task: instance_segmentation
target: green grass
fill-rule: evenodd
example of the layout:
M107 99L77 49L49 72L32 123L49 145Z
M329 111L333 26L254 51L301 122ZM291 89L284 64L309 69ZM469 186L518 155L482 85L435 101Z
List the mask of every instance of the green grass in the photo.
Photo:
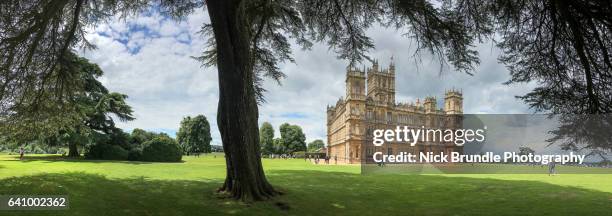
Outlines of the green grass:
M144 163L117 161L68 160L55 156L41 156L29 157L24 161L17 160L14 155L0 155L0 194L68 194L70 198L70 210L48 211L0 211L0 215L30 215L53 214L82 215L200 215L223 214L250 215L275 215L279 214L296 215L382 215L386 214L417 215L612 215L612 174L562 174L550 177L544 174L401 175L395 174L361 175L359 166L314 165L299 159L291 160L264 160L264 167L271 183L286 194L269 201L246 204L222 198L213 192L221 185L224 177L224 160L222 156L184 157L184 163ZM278 205L288 206L289 210L279 208Z

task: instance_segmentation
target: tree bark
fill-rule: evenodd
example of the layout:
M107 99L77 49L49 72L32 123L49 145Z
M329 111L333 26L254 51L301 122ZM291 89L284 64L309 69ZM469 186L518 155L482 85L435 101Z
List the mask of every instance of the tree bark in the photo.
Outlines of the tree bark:
M245 1L237 0L207 0L207 5L216 43L219 84L219 98L217 120L222 140L227 168L225 183L218 191L228 193L233 198L245 201L254 201L267 199L278 194L266 179L261 162L260 153L258 123L258 110L253 80L253 74L249 50L250 29L248 20L245 14Z
M69 145L69 150L68 157L79 157L80 155L78 151L77 145L76 142L70 142Z

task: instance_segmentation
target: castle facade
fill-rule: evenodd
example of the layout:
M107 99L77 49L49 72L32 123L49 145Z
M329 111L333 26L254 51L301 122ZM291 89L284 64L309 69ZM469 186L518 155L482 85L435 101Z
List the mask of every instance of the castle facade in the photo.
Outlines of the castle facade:
M462 127L463 99L462 92L455 90L446 91L444 97L444 109L438 109L436 97L426 97L422 102L418 100L413 103L396 103L395 98L396 83L395 78L395 66L392 59L388 69L380 69L377 60L373 62L372 67L359 70L351 66L347 67L346 74L346 96L340 98L335 105L327 107L327 155L341 163L359 164L371 160L374 152L382 152L386 154L396 154L400 152L406 152L416 154L420 152L449 153L455 151L462 151L462 148L452 143L436 142L420 142L415 146L411 146L404 143L396 143L388 142L380 146L373 146L372 141L373 131L379 129L394 129L398 126L407 126L413 128L439 128L450 129Z

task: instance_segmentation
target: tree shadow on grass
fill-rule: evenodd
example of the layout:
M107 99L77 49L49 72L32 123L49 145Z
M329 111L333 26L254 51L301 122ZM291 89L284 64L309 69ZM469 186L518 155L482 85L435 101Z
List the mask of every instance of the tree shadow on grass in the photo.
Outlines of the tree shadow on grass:
M78 172L56 174L46 174L9 178L0 180L0 194L25 194L48 195L69 195L69 210L49 211L2 211L2 215L39 215L43 214L82 215L214 215L234 213L239 213L246 210L241 203L218 198L214 191L223 181L153 180L147 178L113 179L101 175Z
M130 164L137 165L141 164L164 163L183 163L186 161L174 162L159 162L137 161L131 161L109 160L96 160L86 159L83 157L70 157L58 155L47 155L43 156L33 155L24 156L23 160L20 160L18 155L13 158L13 160L20 161L25 163L32 162L42 162L46 163L61 162L68 162L91 163L113 163Z
M392 215L580 215L610 215L612 211L612 193L569 186L561 186L537 181L519 180L504 180L481 178L453 177L430 175L365 175L335 172L305 171L284 171L280 170L267 172L272 183L285 187L289 190L284 199L291 200L290 205L292 209L303 209L303 213L309 215L326 213L353 215L378 215L382 213Z
M0 180L0 194L69 195L71 209L63 211L3 211L2 215L43 214L88 215L212 215L226 214L247 215L276 215L280 214L299 215L379 215L383 214L420 215L608 215L612 210L612 193L549 184L533 181L516 181L420 175L394 175L366 176L348 173L317 171L292 171L272 170L267 173L271 182L286 194L269 201L246 204L219 197L214 191L222 184L223 178L205 181L185 180L156 180L145 178L113 179L100 175L77 172L15 177Z

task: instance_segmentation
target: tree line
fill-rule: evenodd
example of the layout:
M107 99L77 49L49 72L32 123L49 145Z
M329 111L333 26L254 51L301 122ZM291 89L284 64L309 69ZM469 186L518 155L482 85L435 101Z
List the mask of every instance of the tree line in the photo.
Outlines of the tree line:
M259 130L261 148L261 152L264 156L273 154L280 155L293 155L299 152L314 152L324 147L324 144L322 140L318 139L306 144L306 137L300 126L287 123L281 124L279 128L280 137L274 138L274 127L268 122L263 122Z
M180 155L208 153L212 151L210 143L212 139L210 133L210 127L205 115L198 115L194 117L187 116L181 121L176 140L164 133L155 133L136 128L130 134L115 126L116 120L129 121L134 120L132 107L127 103L127 95L115 92L111 92L98 80L104 73L98 65L74 53L70 52L67 56L66 62L59 68L57 73L70 73L75 84L82 85L78 90L64 96L62 100L66 104L64 113L53 118L42 122L35 121L28 116L18 112L2 119L7 122L0 125L0 150L15 151L23 147L30 153L60 153L72 157L78 157L82 154L89 159L168 161L180 161ZM51 86L53 92L70 86Z

